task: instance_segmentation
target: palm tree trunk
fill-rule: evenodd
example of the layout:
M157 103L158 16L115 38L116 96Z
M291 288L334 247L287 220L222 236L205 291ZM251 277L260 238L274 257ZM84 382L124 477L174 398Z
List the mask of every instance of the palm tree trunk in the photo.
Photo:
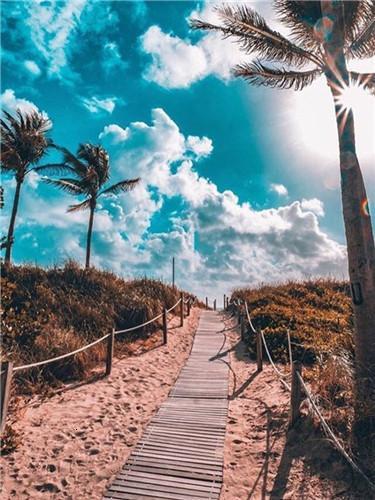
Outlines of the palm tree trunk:
M90 266L91 243L92 237L93 223L94 219L95 203L91 203L90 208L89 224L88 229L87 237L86 254L86 262L85 267L87 270Z
M18 209L19 201L20 197L20 193L22 182L21 180L17 180L16 188L15 193L10 221L8 232L6 245L5 262L7 264L9 264L11 260L11 252L14 232L15 222Z
M357 449L370 464L375 457L375 250L371 219L367 204L367 196L356 152L353 114L351 110L344 111L337 100L343 87L349 84L349 77L343 50L343 40L344 28L342 3L323 0L321 4L323 13L334 20L331 33L327 37L325 47L329 68L326 75L334 98L339 141L342 202L347 244L349 273L353 303L356 370L355 385L355 423L353 429L354 443Z

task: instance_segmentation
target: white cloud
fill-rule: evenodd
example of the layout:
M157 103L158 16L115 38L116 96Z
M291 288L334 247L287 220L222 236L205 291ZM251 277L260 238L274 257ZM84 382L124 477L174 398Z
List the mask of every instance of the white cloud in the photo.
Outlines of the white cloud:
M231 77L231 68L244 58L238 46L230 41L222 39L220 35L213 33L206 34L195 44L188 39L184 40L170 33L163 32L159 26L154 25L149 28L141 38L141 44L143 51L151 56L152 60L143 74L144 78L166 88L185 88L200 80L204 79L209 75L213 75L225 81ZM215 16L210 6L199 12L194 11L191 16L205 18Z
M276 193L280 196L287 196L288 194L288 189L282 184L278 184L272 183L270 186L270 190Z
M64 77L74 79L74 73L67 69L68 63L67 51L70 38L76 29L79 21L80 16L86 4L86 0L68 0L67 2L61 3L55 0L51 2L33 2L29 4L25 3L26 13L26 23L30 30L30 36L31 40L38 52L44 59L48 65L48 74L51 76L62 77L62 69L65 69Z
M301 205L301 206L304 210L313 212L315 214L320 217L323 217L325 214L324 209L324 205L322 201L316 198L314 198L309 200L303 199L302 198Z
M196 291L202 294L210 290L218 293L236 285L332 273L343 275L345 271L345 249L322 231L317 216L322 216L323 206L318 199L298 201L276 209L256 210L247 203L240 203L237 196L230 190L221 192L214 183L199 175L194 169L194 159L186 156L192 141L182 135L177 126L163 110L157 108L153 113L152 125L135 121L125 128L108 128L100 135L110 151L112 162L117 172L127 176L138 175L142 177L142 188L126 195L121 203L124 212L130 219L142 248L136 268L162 275L169 273L170 258L172 254L183 260L180 278L186 287L196 286ZM176 196L187 206L186 213L170 219L171 229L169 233L155 234L142 233L142 229L150 227L152 219L163 207L162 200ZM179 243L183 240L184 258L172 248ZM152 204L152 195L156 191L159 203ZM139 207L143 207L142 213L138 213ZM175 170L176 162L181 162ZM185 259L191 260L189 266ZM194 237L198 237L199 245Z
M117 104L123 104L122 100L115 97L111 97L101 98L94 96L90 98L82 98L81 100L82 104L86 109L92 113L97 114L103 112L103 111L112 114Z
M17 97L13 89L6 89L0 96L1 107L6 111L10 112L12 115L18 108L21 112L28 113L35 111L40 111L36 105L30 101L26 99L20 98ZM48 118L46 111L41 111L44 116Z
M212 140L206 137L188 136L186 141L186 145L187 149L192 151L198 158L209 156L213 150Z
M132 122L125 127L115 124L107 125L99 136L109 151L112 168L112 181L140 176L143 182L133 191L116 197L103 198L95 216L93 248L93 264L127 275L142 274L169 279L171 255L176 256L178 269L178 284L201 295L217 296L234 286L326 274L344 275L346 267L345 248L329 237L320 227L318 216L323 216L323 204L317 199L297 201L278 208L257 210L248 203L242 203L231 190L220 191L214 183L199 175L195 167L198 160L213 151L209 138L183 135L178 126L161 108L152 110L152 123ZM30 258L42 258L47 262L55 262L67 257L83 258L88 217L87 212L66 213L67 206L75 201L73 197L55 191L53 197L45 197L46 186L31 177L31 182L24 184L17 228L18 242ZM28 237L22 244L21 235L32 232L39 241L38 254L33 254L27 243ZM177 210L172 214L168 206L172 198ZM6 193L14 189L10 182L6 184ZM162 230L157 230L158 220L162 219ZM9 217L10 205L5 210Z
M23 62L25 67L34 77L37 77L41 75L41 70L34 60L27 60Z

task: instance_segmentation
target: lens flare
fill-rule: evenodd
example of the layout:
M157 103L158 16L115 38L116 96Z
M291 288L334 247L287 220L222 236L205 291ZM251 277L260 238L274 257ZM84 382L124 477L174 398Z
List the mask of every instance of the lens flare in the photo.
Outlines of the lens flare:
M364 216L370 216L369 209L369 204L368 199L363 199L361 203L361 214Z
M363 83L359 82L351 82L346 87L341 88L339 94L335 99L336 102L340 108L341 112L353 109L358 102L362 97L364 89Z

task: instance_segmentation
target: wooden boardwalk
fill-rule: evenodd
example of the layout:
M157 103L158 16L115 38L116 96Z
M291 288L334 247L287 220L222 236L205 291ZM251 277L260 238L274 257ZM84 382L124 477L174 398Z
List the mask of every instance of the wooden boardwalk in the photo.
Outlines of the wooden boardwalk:
M219 499L222 482L224 440L227 416L228 366L222 361L213 359L223 346L224 336L220 332L224 327L218 313L205 310L201 316L191 354L168 398L151 421L141 439L103 498L108 499L172 499L176 500L209 499ZM225 355L221 360L226 360Z

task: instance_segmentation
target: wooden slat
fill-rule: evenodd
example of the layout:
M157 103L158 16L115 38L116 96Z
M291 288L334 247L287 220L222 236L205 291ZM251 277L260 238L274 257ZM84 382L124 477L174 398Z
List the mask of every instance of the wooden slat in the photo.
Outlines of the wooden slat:
M180 500L203 499L218 500L222 484L223 452L227 414L228 366L220 360L226 360L226 356L214 359L220 349L225 350L223 343L223 325L217 312L204 311L201 317L190 356L168 398L151 421L132 453L104 496L105 499L169 499Z

